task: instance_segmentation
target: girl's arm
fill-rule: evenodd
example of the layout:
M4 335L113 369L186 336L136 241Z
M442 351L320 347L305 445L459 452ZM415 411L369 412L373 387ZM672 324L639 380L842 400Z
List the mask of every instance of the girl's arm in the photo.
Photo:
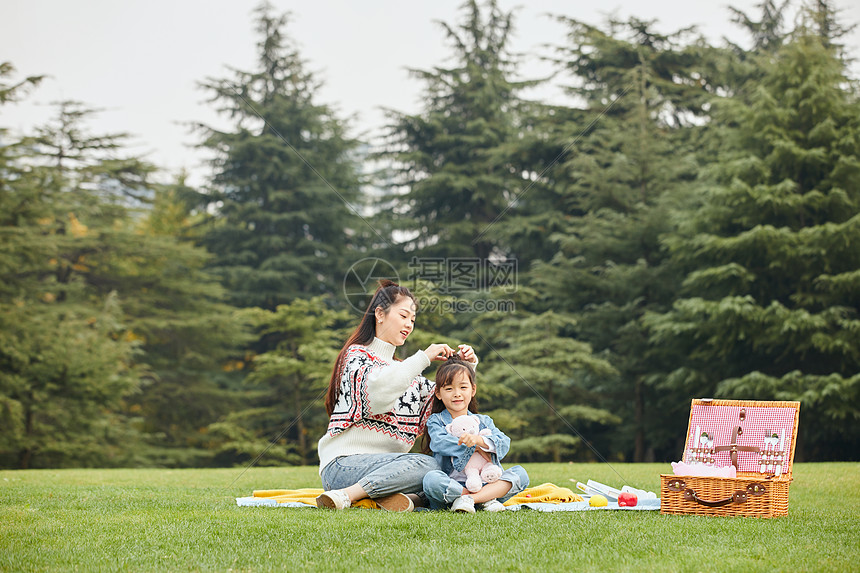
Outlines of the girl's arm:
M486 438L492 441L495 448L495 453L500 461L509 452L511 440L500 430L495 426L493 420L488 416L482 414L478 414L481 421L482 425L491 431L491 435Z
M427 422L427 430L430 437L430 448L433 453L445 456L458 456L464 452L467 448L458 444L458 438L447 432L441 416L435 414L430 416Z

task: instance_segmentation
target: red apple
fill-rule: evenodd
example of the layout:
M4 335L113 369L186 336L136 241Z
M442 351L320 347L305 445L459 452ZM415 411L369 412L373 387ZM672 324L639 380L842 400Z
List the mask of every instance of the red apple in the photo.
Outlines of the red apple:
M625 492L619 493L618 502L619 507L631 507L636 506L638 502L638 498L636 494Z

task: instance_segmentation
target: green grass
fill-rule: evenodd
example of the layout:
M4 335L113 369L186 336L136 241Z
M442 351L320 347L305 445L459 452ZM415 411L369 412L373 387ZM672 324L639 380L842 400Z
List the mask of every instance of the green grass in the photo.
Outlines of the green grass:
M0 571L78 570L83 571L228 571L298 570L335 571L636 571L858 571L860 556L860 463L797 464L791 489L788 517L764 519L661 515L657 512L614 511L541 513L530 511L467 515L438 512L399 514L353 509L343 512L300 509L236 507L234 498L258 489L320 487L315 467L193 470L68 470L0 471ZM594 479L615 486L623 484L616 471L635 487L658 491L660 473L667 471L667 464L528 464L532 485L549 482L572 487L570 480Z

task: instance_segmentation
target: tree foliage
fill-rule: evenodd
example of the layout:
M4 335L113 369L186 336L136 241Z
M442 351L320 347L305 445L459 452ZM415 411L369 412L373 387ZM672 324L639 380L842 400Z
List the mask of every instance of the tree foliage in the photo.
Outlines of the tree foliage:
M475 321L470 338L475 338L485 360L478 368L478 384L482 407L488 403L496 423L516 437L512 454L519 460L544 460L560 462L573 456L590 460L592 455L581 446L581 429L620 422L619 418L608 411L595 406L594 388L617 371L608 361L593 355L590 345L575 338L575 322L570 316L552 311L538 313L525 310L536 293L527 289L515 297L520 305L514 313L485 314Z
M420 302L417 329L398 353L402 358L435 342L476 346L480 408L513 438L511 461L677 460L692 396L802 401L798 459L857 459L860 410L860 250L860 102L840 17L831 0L808 0L797 14L789 2L764 0L753 15L729 8L726 15L750 35L746 44L712 45L691 29L659 34L657 23L634 18L594 25L561 15L570 35L548 58L571 99L551 105L527 100L520 56L510 53L515 18L494 0L466 0L458 22L440 24L452 55L447 62L412 74L423 83L423 107L416 115L389 111L390 129L379 154L353 140L331 107L317 102L320 85L286 32L289 19L265 3L255 11L258 64L201 83L229 127L196 126L213 158L208 184L195 189L181 176L165 184L157 167L128 151L128 134L98 134L87 129L95 109L65 100L49 123L21 136L0 126L0 467L159 465L314 464L316 441L327 425L322 398L335 356L356 319L335 294L372 285L381 255L409 282ZM39 76L17 79L10 63L0 64L0 104L20 101L38 86ZM361 186L369 166L379 167L384 195ZM507 284L493 283L501 261L517 264ZM369 262L365 274L346 272L357 258Z
M587 105L555 129L555 134L581 134L563 148L546 191L556 196L563 221L550 238L553 249L549 257L536 263L529 279L551 297L547 306L573 313L577 320L574 331L617 368L618 374L613 383L603 385L599 403L624 419L614 440L602 445L620 457L643 461L666 449L665 402L651 382L665 366L653 358L641 320L645 312L668 308L676 292L678 277L660 243L660 236L673 231L669 213L680 201L697 172L696 157L690 144L697 136L696 118L703 117L706 98L714 88L703 82L699 72L703 57L699 39L689 29L666 35L652 31L652 24L634 19L627 22L609 21L605 30L568 18L570 44L557 50L559 62L570 72L575 94Z
M803 436L804 454L826 459L858 439L850 421L860 417L858 389L860 349L857 345L860 253L855 246L860 238L860 197L856 183L860 174L860 115L856 93L847 92L843 64L819 36L802 30L777 55L748 101L725 101L717 117L724 127L724 148L701 206L677 234L666 239L675 261L687 271L682 295L670 312L649 317L654 344L671 350L681 368L675 374L676 389L726 397L801 399L806 419L829 420L828 424L810 424Z
M74 102L60 102L56 118L17 145L18 151L4 169L2 193L2 288L0 294L3 375L2 393L6 426L2 451L7 460L17 457L16 465L115 465L141 463L173 465L169 448L194 448L197 431L226 410L227 398L208 375L219 367L210 357L230 355L242 337L241 326L222 302L222 288L203 269L209 256L182 233L181 209L169 207L171 191L148 181L155 168L139 158L124 154L124 134L93 135L87 132L86 121L94 111Z
M40 139L17 142L4 158L4 167L0 175L0 245L0 271L3 277L0 300L0 423L4 428L0 451L3 465L26 468L32 465L111 464L129 454L122 446L130 431L127 424L117 427L112 424L118 417L110 411L120 405L122 398L137 387L140 369L134 363L135 342L126 324L115 289L107 288L97 293L83 277L93 268L92 256L98 252L93 239L96 231L80 220L113 210L113 204L100 201L98 192L87 188L100 174L95 163L78 170L41 152ZM73 104L62 104L58 118L62 123Z
M201 125L197 127L204 135L201 146L214 152L212 184L200 198L210 217L200 243L216 256L210 266L222 279L234 306L272 309L295 298L334 292L344 261L344 252L359 221L352 206L358 197L359 179L354 157L356 142L346 136L346 126L328 106L314 102L319 86L285 32L288 16L273 14L272 7L266 4L257 9L258 67L255 71L232 70L232 78L211 78L202 84L216 108L232 122L232 130L223 130Z
M400 230L407 235L406 247L424 256L471 257L486 261L496 248L498 254L506 254L507 247L486 233L526 182L516 165L512 145L515 141L526 104L517 97L518 92L533 82L516 81L516 61L509 51L514 14L502 12L495 0L490 0L483 6L476 0L469 0L462 5L464 19L458 26L440 23L453 52L451 67L436 66L431 70L412 70L413 74L425 83L425 109L420 114L412 115L389 111L393 122L386 155L395 161L395 191L405 188L405 193L397 197Z
M316 441L325 431L328 421L322 399L327 389L332 366L348 334L346 330L350 318L344 311L333 311L321 296L310 299L297 299L272 311L261 309L246 309L245 314L248 321L273 350L254 356L253 369L244 381L251 394L249 409L235 411L216 427L222 436L233 426L233 434L244 435L244 440L226 439L219 446L221 456L234 455L239 461L271 446L259 447L268 439L278 447L263 459L264 464L283 462L306 465L312 462L316 448ZM246 433L249 426L254 431L250 434Z

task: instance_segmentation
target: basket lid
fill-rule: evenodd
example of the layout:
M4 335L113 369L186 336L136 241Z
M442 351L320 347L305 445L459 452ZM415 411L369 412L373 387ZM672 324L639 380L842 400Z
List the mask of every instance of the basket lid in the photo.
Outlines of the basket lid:
M738 471L773 474L778 473L790 476L795 452L800 402L784 401L754 401L736 400L692 399L690 417L685 445L684 460L697 448L714 450L709 454L717 467L725 467L735 462ZM701 437L707 433L707 439Z

